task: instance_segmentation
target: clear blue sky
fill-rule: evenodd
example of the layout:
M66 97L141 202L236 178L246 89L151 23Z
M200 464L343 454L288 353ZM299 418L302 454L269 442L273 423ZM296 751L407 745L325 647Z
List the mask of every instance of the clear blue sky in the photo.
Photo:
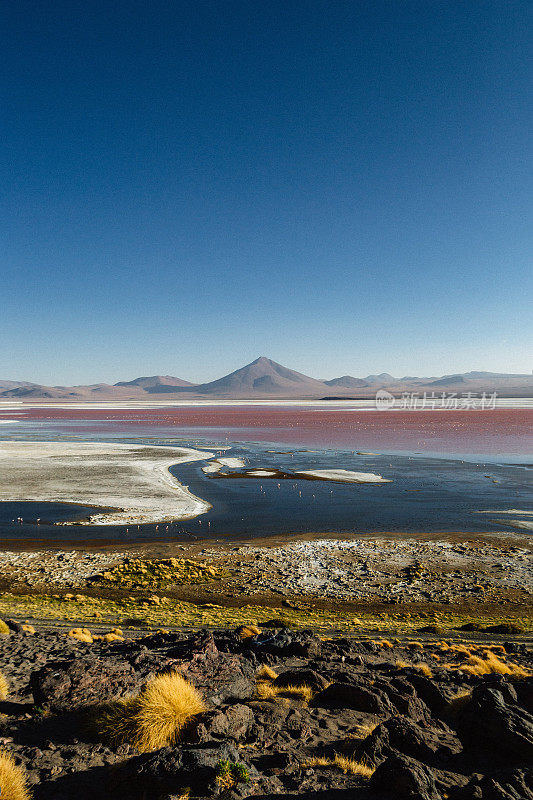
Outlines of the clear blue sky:
M2 33L1 136L0 377L50 383L114 381L144 374L167 373L198 381L218 377L262 354L318 377L386 371L396 374L436 374L473 369L530 372L532 368L532 151L531 2L464 0L149 0L6 0L0 11Z

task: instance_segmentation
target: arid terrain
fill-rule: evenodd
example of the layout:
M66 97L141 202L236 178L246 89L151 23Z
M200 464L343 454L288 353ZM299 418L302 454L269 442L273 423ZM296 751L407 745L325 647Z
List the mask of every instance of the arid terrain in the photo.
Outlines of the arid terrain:
M439 397L442 393L459 392L496 392L502 397L530 397L533 389L533 377L528 374L513 374L482 372L473 372L441 376L397 378L387 373L374 374L361 378L346 375L328 380L309 377L263 356L221 378L202 383L193 383L182 378L165 375L146 376L110 384L103 383L73 386L51 386L24 381L0 380L0 400L18 399L29 401L50 399L77 400L123 400L162 399L171 400L197 398L253 399L258 398L315 398L346 397L371 398L382 388L399 396L402 392L427 392Z
M1 708L1 739L23 772L36 800L113 797L152 800L176 798L301 797L317 800L409 798L423 800L526 800L533 797L530 765L533 756L531 550L528 538L432 537L334 540L321 537L227 545L205 541L193 545L157 544L147 547L2 552L0 559L2 581L0 601L0 670L7 683Z

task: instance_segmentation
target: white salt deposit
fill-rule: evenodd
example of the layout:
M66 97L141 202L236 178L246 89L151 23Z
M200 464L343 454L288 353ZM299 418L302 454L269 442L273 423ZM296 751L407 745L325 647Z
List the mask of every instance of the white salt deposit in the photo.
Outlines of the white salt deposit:
M377 483L392 482L386 479L379 475L372 473L366 473L358 472L342 469L326 469L324 470L305 470L296 472L295 474L307 476L323 480L340 481L350 483Z
M91 514L89 520L81 524L104 525L127 525L164 522L195 517L211 508L208 503L195 496L169 473L171 465L209 458L213 454L186 448L147 446L129 444L42 442L0 442L0 501L40 501L70 503L112 509Z

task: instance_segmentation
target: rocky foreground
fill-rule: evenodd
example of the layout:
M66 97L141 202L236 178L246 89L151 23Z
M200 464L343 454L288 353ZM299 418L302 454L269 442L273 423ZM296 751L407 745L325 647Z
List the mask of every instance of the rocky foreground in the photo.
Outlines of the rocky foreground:
M293 796L317 800L441 800L533 800L533 653L529 640L514 636L500 637L464 632L461 640L431 626L417 639L329 637L283 627L273 618L257 628L230 630L162 631L128 637L118 630L98 638L78 628L72 631L9 622L0 640L0 669L10 687L0 707L0 743L25 769L34 800L94 800L107 797L142 800L257 797L265 800ZM105 736L95 723L112 701L139 695L158 673L178 671L199 692L206 710L193 715L168 746L142 752L129 743L127 726Z

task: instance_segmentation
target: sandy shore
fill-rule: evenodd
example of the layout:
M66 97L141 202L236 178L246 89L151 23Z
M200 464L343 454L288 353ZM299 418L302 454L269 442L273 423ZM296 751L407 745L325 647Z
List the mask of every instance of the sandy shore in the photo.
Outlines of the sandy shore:
M170 474L169 467L175 464L210 458L212 453L185 448L146 446L126 444L41 442L0 442L0 501L41 501L71 503L102 508L107 510L92 515L81 524L104 525L127 525L164 522L194 517L206 512L211 506L191 493Z

